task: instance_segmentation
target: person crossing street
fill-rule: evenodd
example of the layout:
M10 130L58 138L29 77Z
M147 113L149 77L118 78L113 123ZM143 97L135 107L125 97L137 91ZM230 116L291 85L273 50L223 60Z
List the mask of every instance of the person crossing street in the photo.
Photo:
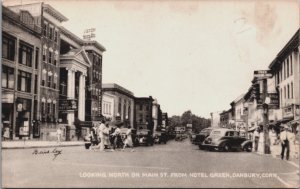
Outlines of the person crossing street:
M281 147L282 145L281 157L282 161L284 159L285 151L286 149L286 160L289 160L290 150L290 143L294 142L295 138L293 133L291 133L288 126L286 125L284 125L284 130L280 133Z

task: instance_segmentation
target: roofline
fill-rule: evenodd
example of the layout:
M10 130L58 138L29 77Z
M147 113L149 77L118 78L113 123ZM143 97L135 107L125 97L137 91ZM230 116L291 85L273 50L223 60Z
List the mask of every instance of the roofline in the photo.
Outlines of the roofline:
M66 28L62 26L60 26L61 32L69 37L76 42L79 43L80 46L84 45L83 44L83 40L76 35Z
M62 22L65 21L68 21L68 18L66 17L61 13L55 9L50 5L49 4L45 4L43 3L42 5L44 10L46 11L49 10L50 15L51 13L55 15L52 16L56 15L54 16ZM45 8L47 9L44 9Z
M299 44L299 27L298 29L292 37L291 39L290 37L290 39L281 50L276 56L274 60L272 61L268 67L270 69L272 69L279 61L284 55L286 51L287 51L289 46L292 45L293 42L297 42L298 39L298 43L296 44Z
M135 98L134 95L134 93L127 89L115 83L103 83L102 85L102 89L104 92L107 91L115 90L125 94L128 96L133 97L131 98ZM104 86L106 85L111 85L109 86Z
M85 45L89 45L90 42L91 44L92 45L96 47L96 48L103 52L107 51L106 50L106 48L98 42L94 40L93 41L89 41L83 40L83 44Z

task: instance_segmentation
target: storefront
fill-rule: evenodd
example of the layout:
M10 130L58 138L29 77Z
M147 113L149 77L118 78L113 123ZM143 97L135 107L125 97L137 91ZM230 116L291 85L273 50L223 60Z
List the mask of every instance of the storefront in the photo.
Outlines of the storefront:
M13 105L14 99L14 92L2 91L2 129L2 136L4 135L4 131L10 132L9 133L9 139L12 139L13 137L13 123L14 109Z
M31 111L32 101L31 99L17 98L16 103L16 120L15 131L16 137L19 137L20 139L25 138L29 138L32 131L31 130Z

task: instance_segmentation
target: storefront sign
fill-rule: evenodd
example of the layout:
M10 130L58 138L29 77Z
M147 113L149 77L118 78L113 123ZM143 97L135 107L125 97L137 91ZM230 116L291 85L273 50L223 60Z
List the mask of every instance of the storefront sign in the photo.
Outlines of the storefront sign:
M264 77L262 78L267 77L272 77L272 75L271 70L255 70L254 73L254 77L260 77L258 78Z
M14 103L14 94L13 93L9 93L3 92L2 95L2 103Z
M278 93L268 93L267 96L269 97L270 101L268 105L268 108L271 109L278 109L279 107L279 97ZM264 98L263 100L262 95L260 95L257 101L257 108L261 109L263 104L264 104Z
M293 118L294 116L294 107L292 104L291 106L285 107L283 110L283 118Z
M77 110L78 108L77 104L77 100L75 99L62 99L64 100L59 100L59 109L60 111L71 110Z
M93 126L93 122L91 121L79 121L78 124L79 127L87 127L91 128Z

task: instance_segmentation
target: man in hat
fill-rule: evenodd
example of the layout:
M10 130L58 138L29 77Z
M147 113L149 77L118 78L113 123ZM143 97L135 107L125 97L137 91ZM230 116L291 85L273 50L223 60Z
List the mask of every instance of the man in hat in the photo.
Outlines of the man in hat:
M286 153L286 160L289 160L290 148L290 143L293 142L294 142L295 136L294 138L294 134L290 132L288 125L284 125L284 129L283 130L280 134L280 139L282 148L281 155L281 159L283 160L285 152L285 148L287 150Z

